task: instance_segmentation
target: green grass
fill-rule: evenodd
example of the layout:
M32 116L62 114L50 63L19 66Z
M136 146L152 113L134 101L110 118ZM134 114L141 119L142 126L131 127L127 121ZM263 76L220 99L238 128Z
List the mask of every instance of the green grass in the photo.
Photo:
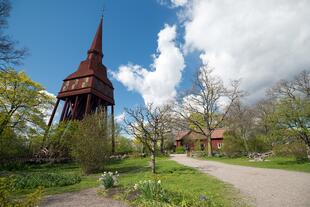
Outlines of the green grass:
M217 161L229 164L239 165L246 166L262 168L280 169L287 170L305 172L310 172L310 166L309 162L305 160L303 161L298 161L294 158L290 157L271 157L266 159L270 161L258 162L251 162L249 161L250 159L246 157L236 158L228 158L224 157L220 158L212 157L213 158L206 157L208 158L203 158L207 160Z
M110 171L116 171L120 172L120 185L133 188L134 184L142 180L159 179L162 181L162 185L166 190L183 194L186 197L192 197L199 198L200 195L205 194L213 199L215 203L219 204L221 206L244 206L245 204L241 202L240 196L234 189L233 187L214 178L198 171L192 168L183 166L166 158L157 158L157 174L153 176L148 165L148 159L140 159L128 159L121 161L112 163L108 166Z
M84 189L93 187L98 186L98 181L99 174L96 174L87 176L83 175L79 166L75 164L60 164L50 165L47 164L43 165L32 165L27 167L26 169L14 171L2 171L0 172L0 176L18 175L22 175L30 173L50 173L73 174L77 174L81 175L81 182L77 183L77 184L59 187L53 187L45 188L44 191L45 195L54 194L68 192L83 190ZM26 194L30 193L34 191L34 189L24 189L22 190L17 190L15 193L16 196L22 196Z
M186 197L198 199L200 195L206 195L211 198L214 202L220 206L245 206L241 197L232 186L200 172L192 168L186 167L179 164L166 158L157 158L157 174L153 175L148 163L150 159L146 158L131 158L129 159L115 161L108 163L106 167L106 171L118 171L120 175L119 180L119 187L127 189L133 189L134 184L139 182L140 180L159 179L162 181L162 186L167 190L171 192L181 193ZM94 175L83 176L80 183L72 185L60 187L52 187L44 189L45 194L52 194L77 191L98 186L99 185L98 180L100 174L92 174ZM36 172L37 173L42 172L81 173L81 169L75 164L64 164L62 165L44 165L26 168L27 170L11 172L0 172L1 177L2 176L13 174ZM16 196L21 196L34 191L32 190L21 190L16 192Z

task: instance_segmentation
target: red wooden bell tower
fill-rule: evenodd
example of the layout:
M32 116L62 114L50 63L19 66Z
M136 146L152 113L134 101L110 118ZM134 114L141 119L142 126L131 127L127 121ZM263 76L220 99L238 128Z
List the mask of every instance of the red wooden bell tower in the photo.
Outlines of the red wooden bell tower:
M114 129L114 97L113 93L114 89L112 84L107 75L107 68L102 63L103 54L102 51L102 28L103 18L101 18L95 37L90 48L87 53L87 59L81 62L78 69L63 80L63 84L58 94L56 103L49 121L48 126L51 126L55 113L59 104L60 100L64 101L64 106L61 114L60 121L73 120L81 120L86 115L95 112L100 106L104 109L107 115L109 105L111 108L112 126ZM112 152L114 149L114 137L112 137Z

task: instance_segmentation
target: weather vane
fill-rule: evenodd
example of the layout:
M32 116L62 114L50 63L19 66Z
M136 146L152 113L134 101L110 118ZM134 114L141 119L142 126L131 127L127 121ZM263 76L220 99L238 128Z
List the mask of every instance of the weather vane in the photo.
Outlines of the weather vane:
M106 6L104 0L103 2L101 16L102 19L104 17L104 13L106 9Z

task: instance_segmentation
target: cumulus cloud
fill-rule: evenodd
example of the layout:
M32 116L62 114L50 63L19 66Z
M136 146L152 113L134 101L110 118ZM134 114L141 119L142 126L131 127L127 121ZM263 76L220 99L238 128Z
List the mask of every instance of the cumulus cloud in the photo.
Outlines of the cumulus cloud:
M167 6L171 8L181 7L187 4L188 0L157 0L158 3L163 6Z
M310 1L306 0L299 0L295 1L287 0L262 0L258 1L240 0L191 0L182 12L182 17L185 17L184 52L201 51L201 62L207 62L215 68L215 72L227 83L232 79L242 79L242 88L246 90L251 94L249 98L252 101L262 97L267 89L280 79L289 79L302 70L310 68L310 60L309 56L310 52Z
M154 55L154 60L149 69L144 68L136 64L121 65L116 73L113 73L113 76L130 90L135 91L141 94L146 104L147 103L152 103L157 106L159 106L173 100L176 95L176 87L180 82L183 70L185 66L183 56L180 50L175 43L176 33L176 26L165 25L165 26L158 34L158 42L157 54Z
M118 123L121 123L125 118L125 112L122 112L122 113L118 115L115 117L115 121Z

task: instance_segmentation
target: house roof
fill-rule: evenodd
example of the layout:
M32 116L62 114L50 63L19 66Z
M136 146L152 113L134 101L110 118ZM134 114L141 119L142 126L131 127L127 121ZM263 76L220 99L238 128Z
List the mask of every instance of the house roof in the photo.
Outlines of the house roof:
M179 131L176 135L176 140L180 140L184 138L186 136L191 135L193 135L189 137L192 139L207 139L201 135L191 130L182 130L184 131ZM222 139L224 135L225 129L221 128L218 128L213 131L211 135L211 139Z

